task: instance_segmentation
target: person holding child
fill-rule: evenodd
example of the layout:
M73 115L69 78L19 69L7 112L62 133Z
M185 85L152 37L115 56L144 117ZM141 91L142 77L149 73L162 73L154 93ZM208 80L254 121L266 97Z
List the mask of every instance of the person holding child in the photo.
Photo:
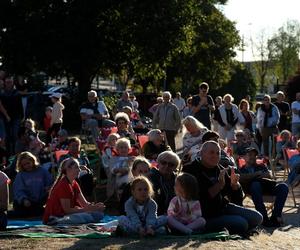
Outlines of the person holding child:
M43 207L47 198L49 190L53 182L51 174L45 169L40 166L36 157L32 153L28 152L22 152L17 159L17 167L18 173L13 184L14 204L14 211L16 215L23 216L33 216L42 214L44 210Z
M119 219L119 224L117 232L121 232L123 234L138 234L142 237L147 236L152 236L158 233L158 234L165 233L165 226L167 222L167 216L157 216L157 206L156 202L152 199L153 191L152 184L146 177L142 176L138 176L132 181L131 186L132 197L128 199L125 204L125 208L126 216L121 216Z
M185 172L189 173L196 177L198 184L198 198L200 202L204 218L206 219L206 231L218 231L226 228L231 233L235 233L243 235L247 235L249 231L262 223L263 217L259 212L246 208L242 207L243 193L239 180L239 175L235 173L234 168L225 168L219 164L220 158L220 147L216 141L207 141L202 146L200 151L201 155L201 160L196 160L190 165L185 167Z
M134 159L131 169L131 174L133 178L140 176L143 176L148 177L150 173L150 170L151 166L148 160L145 158L141 156L139 156ZM131 197L131 183L129 183L125 186L124 186L122 194L120 200L120 212L121 214L125 214L125 204L127 200Z
M126 138L121 138L117 140L116 145L116 155L112 157L109 163L108 179L107 190L107 194L108 198L112 197L112 196L116 195L118 200L122 192L122 188L130 181L130 175L129 177L130 167L132 162L134 158L128 154L131 148L130 143L130 141Z
M55 182L50 191L48 200L47 201L45 211L43 218L43 223L51 225L56 224L77 224L99 222L103 216L104 204L100 202L95 204L88 202L81 191L80 187L76 180L80 172L80 168L79 161L76 159L71 157L64 160L61 164L59 168L60 172Z
M197 181L195 177L187 173L183 173L178 175L175 181L175 191L176 195L170 202L168 210L168 225L171 229L175 229L184 234L191 234L194 232L198 232L203 230L205 226L206 222L202 215L201 206L197 196L198 196L198 185Z

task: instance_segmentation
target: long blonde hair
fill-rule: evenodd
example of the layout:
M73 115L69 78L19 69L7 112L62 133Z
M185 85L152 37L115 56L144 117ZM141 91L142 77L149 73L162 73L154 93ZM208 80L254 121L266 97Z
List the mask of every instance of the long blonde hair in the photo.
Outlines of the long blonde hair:
M75 163L79 165L79 161L76 159L72 157L69 157L62 161L59 167L59 173L55 181L50 190L49 195L49 197L51 193L54 188L61 179L66 176L66 172L67 168L71 168Z
M24 171L24 170L21 165L21 162L25 159L30 160L32 162L34 170L35 169L39 167L39 163L37 158L32 153L28 151L26 151L21 153L20 153L17 159L17 161L16 165L17 169L19 172Z

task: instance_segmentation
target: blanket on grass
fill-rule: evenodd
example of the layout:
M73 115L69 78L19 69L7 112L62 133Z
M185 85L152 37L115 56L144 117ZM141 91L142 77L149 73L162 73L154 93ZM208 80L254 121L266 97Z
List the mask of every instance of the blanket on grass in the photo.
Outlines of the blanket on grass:
M6 231L0 232L0 237L15 237L38 238L77 238L94 239L105 238L114 236L114 233L118 223L118 216L106 216L98 223L79 225L69 225L51 226L43 225L41 220L36 220L29 221L19 220L10 220L8 223L8 228ZM225 231L220 232L201 234L197 234L189 236L185 236L171 235L169 234L156 236L161 238L170 239L187 238L195 240L221 240L240 239L240 237L236 235L231 235ZM137 237L130 236L130 238L139 238Z

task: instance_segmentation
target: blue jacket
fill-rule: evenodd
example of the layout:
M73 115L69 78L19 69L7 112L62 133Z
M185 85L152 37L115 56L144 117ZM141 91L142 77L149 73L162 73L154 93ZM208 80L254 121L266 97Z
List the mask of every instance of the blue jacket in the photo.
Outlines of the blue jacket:
M18 173L13 184L14 201L17 201L20 205L24 199L28 199L28 200L33 202L40 203L44 201L47 197L47 192L53 183L53 179L50 173L46 169L39 167L33 171L29 172L22 171Z
M142 212L138 210L138 205L133 197L130 197L125 204L125 211L128 218L133 225L135 225L136 230L138 231L140 227L144 227L155 226L155 224L157 220L157 206L156 202L152 199L150 199L143 205L143 209Z

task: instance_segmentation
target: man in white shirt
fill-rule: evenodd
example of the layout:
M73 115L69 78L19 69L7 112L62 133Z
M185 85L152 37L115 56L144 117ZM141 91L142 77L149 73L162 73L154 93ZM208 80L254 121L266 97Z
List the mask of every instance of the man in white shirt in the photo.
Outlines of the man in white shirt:
M296 95L296 101L293 102L291 106L292 112L292 134L293 136L297 136L299 139L300 133L300 92L297 92Z
M179 91L178 93L177 91L176 96L173 100L174 103L177 107L179 111L181 119L183 118L183 111L186 106L185 100L181 97L181 93Z
M88 92L88 102L85 103L81 106L80 111L81 118L84 123L84 125L86 128L91 130L92 136L96 139L98 136L98 127L111 127L115 126L115 123L109 119L110 116L107 108L104 102L98 100L96 91L92 90Z

